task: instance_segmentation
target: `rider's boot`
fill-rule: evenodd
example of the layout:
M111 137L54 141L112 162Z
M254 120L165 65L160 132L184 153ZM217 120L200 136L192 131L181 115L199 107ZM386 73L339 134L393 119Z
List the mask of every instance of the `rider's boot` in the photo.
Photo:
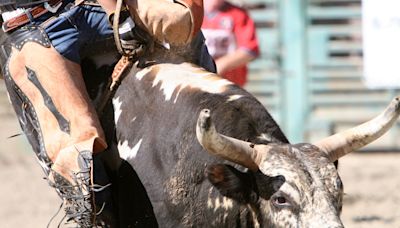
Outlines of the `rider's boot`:
M75 221L81 227L93 227L96 213L93 194L94 183L92 181L92 154L105 150L107 146L104 135L94 108L86 91L79 64L75 63L64 58L54 49L46 39L28 41L21 36L21 42L13 44L10 57L4 75L12 103L19 118L20 123L32 146L48 178L49 183L53 186L64 201L68 219ZM36 56L41 56L40 60Z

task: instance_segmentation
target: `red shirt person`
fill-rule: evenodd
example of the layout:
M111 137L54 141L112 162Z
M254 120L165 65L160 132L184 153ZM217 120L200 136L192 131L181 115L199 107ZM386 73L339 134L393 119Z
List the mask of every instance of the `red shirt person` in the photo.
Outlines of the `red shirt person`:
M211 55L215 60L217 66L217 70L220 75L241 86L244 86L247 80L247 63L259 56L259 47L254 23L245 10L223 0L205 0L204 3L205 14L202 26L202 30L206 39L206 44Z

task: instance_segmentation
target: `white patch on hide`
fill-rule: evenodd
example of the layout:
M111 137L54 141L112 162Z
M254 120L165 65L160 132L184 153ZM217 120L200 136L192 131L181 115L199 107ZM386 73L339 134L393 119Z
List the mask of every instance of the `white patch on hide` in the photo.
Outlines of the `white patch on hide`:
M271 137L268 137L268 135L264 133L261 134L261 135L256 138L258 138L262 140L265 140L270 141L271 139Z
M138 80L142 80L142 79L146 74L150 72L151 68L152 67L147 67L149 68L145 68L137 72L135 76Z
M122 158L128 161L132 160L136 157L138 152L140 148L141 142L142 144L142 139L140 139L138 143L132 148L130 148L127 140L125 140L122 144L121 141L118 143L118 150L121 158Z
M170 50L170 44L165 41L163 41L162 44L163 48L164 47L168 50Z
M218 197L216 198L209 198L207 202L207 207L214 210L215 213L218 209L230 210L229 209L233 208L233 200L226 197Z
M119 99L119 97L117 97L112 100L112 101L114 109L114 120L116 125L117 123L119 118L122 112L122 111L121 107L122 103Z
M234 101L239 99L244 96L242 95L233 95L229 96L229 97L227 101L228 102Z
M217 77L217 75L213 73L208 72L203 69L192 64L186 63L180 64L165 64L155 65L159 68L153 68L149 67L140 71L136 74L136 78L140 80L147 74L152 74L151 69L160 69L156 74L153 83L153 87L160 86L160 89L163 91L166 101L170 101L175 91L176 92L176 96L174 100L174 104L176 102L179 95L182 90L188 87L192 88L196 88L205 92L212 93L221 93L225 91L225 87L234 83L222 78Z

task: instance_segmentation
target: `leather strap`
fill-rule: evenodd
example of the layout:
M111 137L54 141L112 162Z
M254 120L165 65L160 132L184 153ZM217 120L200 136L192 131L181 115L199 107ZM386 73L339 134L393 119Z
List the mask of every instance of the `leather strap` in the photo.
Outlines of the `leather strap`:
M26 13L13 18L4 22L3 25L3 31L5 32L9 32L26 24L30 21L30 19L28 15L29 14L31 15L33 19L35 19L39 17L48 12L49 12L49 7L55 7L62 3L62 0L50 0L47 2L48 6L46 8L44 4L43 4L27 9Z
M123 0L117 0L116 3L116 8L115 10L113 19L112 24L114 34L114 38L116 46L117 49L120 54L124 56L129 56L129 53L125 51L122 47L122 46L119 34L119 22L120 14L123 2Z
M103 93L98 105L96 105L98 116L102 116L104 109L114 93L115 93L121 82L130 70L133 63L127 56L122 56L121 58L115 66L112 75L110 82L109 80L108 88Z

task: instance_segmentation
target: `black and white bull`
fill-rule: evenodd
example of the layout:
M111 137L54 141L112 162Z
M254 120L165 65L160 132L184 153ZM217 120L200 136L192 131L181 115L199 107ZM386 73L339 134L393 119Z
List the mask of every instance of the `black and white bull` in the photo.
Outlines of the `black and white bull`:
M188 63L179 64L158 64L147 67L135 74L131 73L123 82L113 98L117 145L120 157L133 167L147 192L159 227L305 227L309 228L332 227L343 227L340 217L342 207L343 185L334 164L340 157L371 142L383 134L395 121L399 114L399 98L395 99L381 115L363 125L329 137L315 144L290 144L268 112L252 95L228 81ZM135 191L123 193L128 197L135 195Z

